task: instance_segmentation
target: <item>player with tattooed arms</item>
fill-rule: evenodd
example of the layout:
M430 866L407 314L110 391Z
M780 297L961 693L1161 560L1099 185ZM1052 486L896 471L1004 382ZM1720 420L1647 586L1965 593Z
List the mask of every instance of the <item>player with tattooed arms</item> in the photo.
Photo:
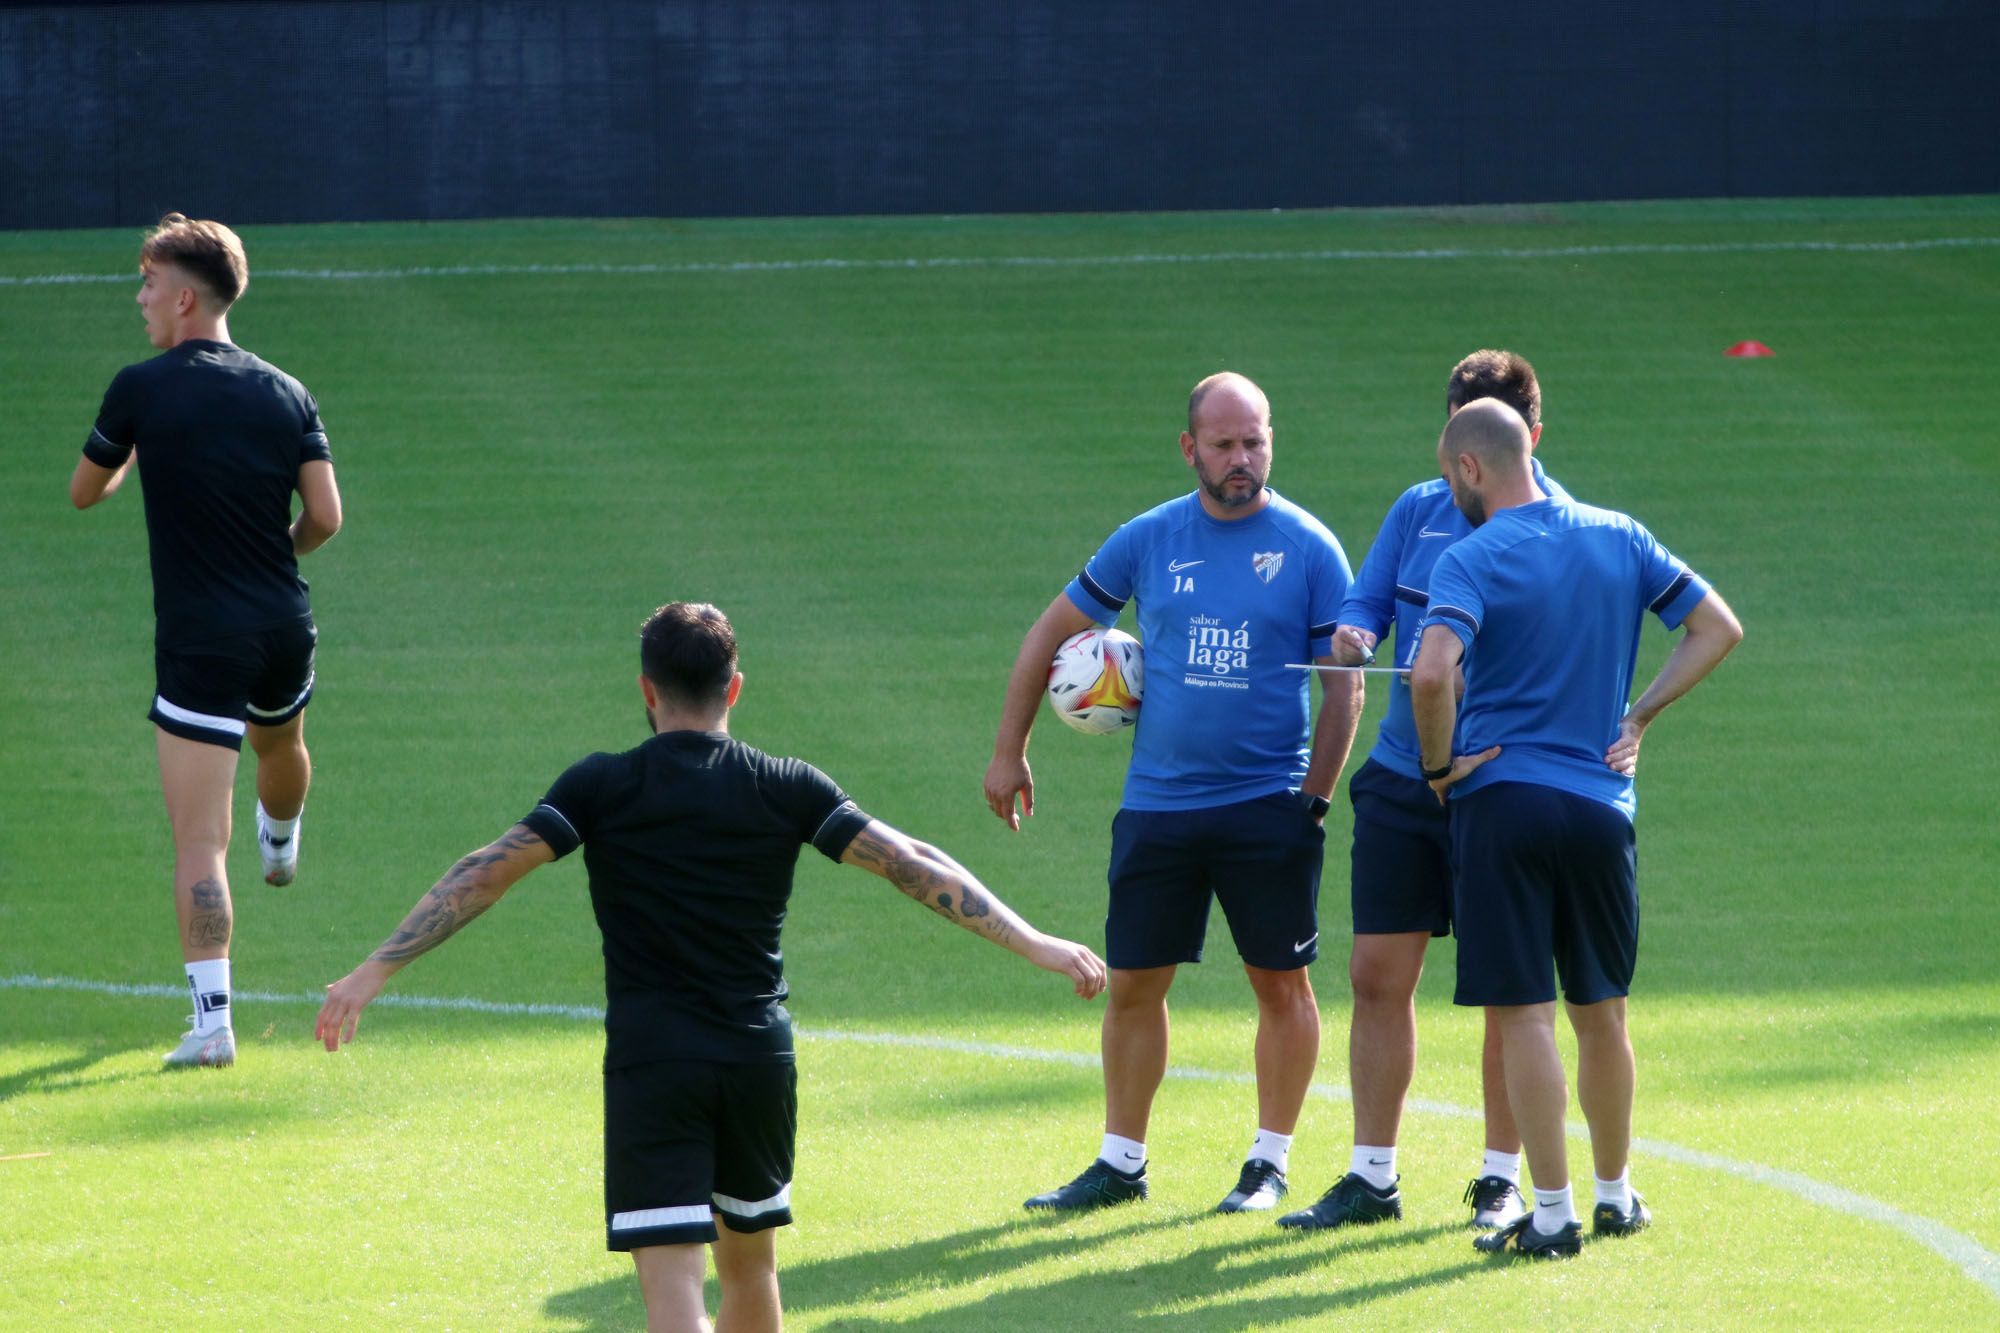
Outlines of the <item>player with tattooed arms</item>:
M539 804L498 841L459 860L367 961L329 989L314 1031L330 1051L353 1038L360 1013L395 972L486 910L529 871L582 846L606 963L605 1168L608 1248L633 1255L652 1330L708 1329L703 1290L707 1246L712 1245L728 1328L775 1331L781 1323L773 1228L789 1224L797 1080L779 938L801 845L881 876L944 918L1071 980L1079 997L1093 998L1105 987L1105 965L1089 948L1035 930L946 853L870 817L824 774L802 760L772 757L729 738L726 722L742 688L732 626L720 610L706 604L674 603L660 609L642 626L640 687L655 735L633 751L587 756L563 774Z

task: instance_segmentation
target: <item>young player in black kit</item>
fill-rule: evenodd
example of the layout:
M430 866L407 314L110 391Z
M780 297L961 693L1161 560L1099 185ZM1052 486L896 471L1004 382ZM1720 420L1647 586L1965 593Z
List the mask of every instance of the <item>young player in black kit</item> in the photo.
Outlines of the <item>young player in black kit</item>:
M653 1330L707 1329L703 1290L707 1246L712 1245L728 1328L776 1330L781 1322L772 1228L789 1224L796 1107L794 1054L779 941L799 850L809 844L828 858L870 870L947 919L1071 980L1079 997L1092 998L1105 986L1105 965L1088 947L1040 934L946 853L868 816L828 777L804 761L767 755L728 737L726 721L742 690L733 631L722 612L706 604L671 603L642 626L640 687L654 736L633 751L589 756L567 769L539 804L499 840L461 859L414 908L397 931L350 975L331 985L314 1031L330 1051L353 1038L359 1014L397 970L483 912L525 874L582 846L606 963L605 1166L608 1247L632 1253Z
M311 775L302 717L313 690L316 632L296 558L321 546L341 525L341 503L315 400L294 378L231 343L226 314L248 283L241 241L225 225L168 214L141 246L139 304L150 340L163 354L117 373L71 478L70 498L86 510L117 491L136 460L143 488L156 616L156 691L149 715L156 728L159 768L175 846L174 892L187 978L195 1002L192 1028L165 1061L171 1066L230 1066L237 1055L229 1004L232 911L224 862L231 832L231 798L240 745L247 736L257 756L259 844L267 883L289 884L297 871L299 819ZM297 520L290 511L294 490L303 502Z

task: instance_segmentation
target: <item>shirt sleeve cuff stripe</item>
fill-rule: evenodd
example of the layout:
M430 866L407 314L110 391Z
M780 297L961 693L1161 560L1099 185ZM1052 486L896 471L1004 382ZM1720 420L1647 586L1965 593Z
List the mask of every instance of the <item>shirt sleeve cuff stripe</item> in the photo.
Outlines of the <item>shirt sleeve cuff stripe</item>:
M536 809L547 811L560 821L579 845L583 841L580 834L573 825L561 811L549 803L545 801L538 804Z
M1692 572L1684 570L1649 606L1649 611L1655 614L1659 614L1672 604L1677 597L1683 592L1693 579Z
M1113 610L1122 610L1129 598L1113 596L1091 577L1087 568L1079 573L1078 580L1088 594L1104 606Z
M1462 625L1477 635L1479 628L1479 621L1469 613L1455 606L1440 605L1431 607L1430 621L1447 620Z

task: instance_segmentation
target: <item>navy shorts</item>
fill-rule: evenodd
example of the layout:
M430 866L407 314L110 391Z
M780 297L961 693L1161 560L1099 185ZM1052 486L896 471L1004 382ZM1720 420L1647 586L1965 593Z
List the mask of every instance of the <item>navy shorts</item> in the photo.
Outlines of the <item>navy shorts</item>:
M1354 934L1425 932L1434 936L1448 935L1452 928L1451 854L1448 812L1425 782L1396 772L1370 758L1352 776L1348 791L1354 811L1351 856L1351 899Z
M1110 903L1106 926L1106 960L1112 968L1139 969L1200 962L1211 898L1220 901L1242 962L1276 972L1304 967L1317 957L1317 899L1325 833L1295 793L1281 792L1244 802L1196 810L1164 811L1120 810L1114 820L1109 875Z
M796 1067L792 1062L734 1063L669 1059L605 1071L605 1188L608 1249L622 1252L648 1246L713 1242L716 1216L734 1232L749 1233L791 1224L790 1193L796 1134Z
M1455 1003L1462 1005L1526 1005L1554 1001L1558 976L1567 1002L1583 1006L1628 994L1635 966L1639 923L1634 826L1624 812L1602 802L1537 784L1496 783L1452 800L1451 832L1456 874L1454 903L1459 943Z
M317 631L310 619L198 644L156 648L156 695L147 717L163 730L178 737L241 750L246 721L270 727L282 724L304 710L312 695Z

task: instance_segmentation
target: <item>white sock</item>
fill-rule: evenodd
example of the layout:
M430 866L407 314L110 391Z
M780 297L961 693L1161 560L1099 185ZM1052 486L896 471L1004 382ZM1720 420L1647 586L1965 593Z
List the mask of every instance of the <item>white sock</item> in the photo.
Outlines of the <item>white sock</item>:
M232 1026L230 1006L230 960L225 958L186 963L185 968L193 1002L195 1031L201 1034Z
M1567 1186L1558 1191L1549 1191L1538 1188L1534 1189L1535 1205L1533 1224L1536 1232L1543 1235L1551 1235L1561 1230L1565 1226L1578 1220L1574 1210L1571 1187Z
M1489 1148L1485 1150L1481 1175L1487 1177L1499 1177L1519 1187L1521 1154L1498 1152Z
M1350 1172L1360 1176L1376 1189L1388 1189L1398 1180L1395 1165L1396 1151L1394 1146L1373 1146L1356 1144L1351 1153Z
M281 844L293 836L299 819L297 814L290 819L278 820L270 817L259 800L257 809L265 836L269 841Z
M1144 1143L1106 1132L1099 1154L1099 1158L1116 1169L1129 1175L1143 1170L1146 1163L1146 1147Z
M1293 1139L1292 1135L1273 1132L1260 1127L1245 1160L1259 1159L1272 1163L1282 1172L1288 1171L1289 1150Z
M1632 1192L1630 1187L1628 1170L1615 1180L1594 1178L1596 1204L1611 1204L1621 1212L1629 1212L1632 1206Z

